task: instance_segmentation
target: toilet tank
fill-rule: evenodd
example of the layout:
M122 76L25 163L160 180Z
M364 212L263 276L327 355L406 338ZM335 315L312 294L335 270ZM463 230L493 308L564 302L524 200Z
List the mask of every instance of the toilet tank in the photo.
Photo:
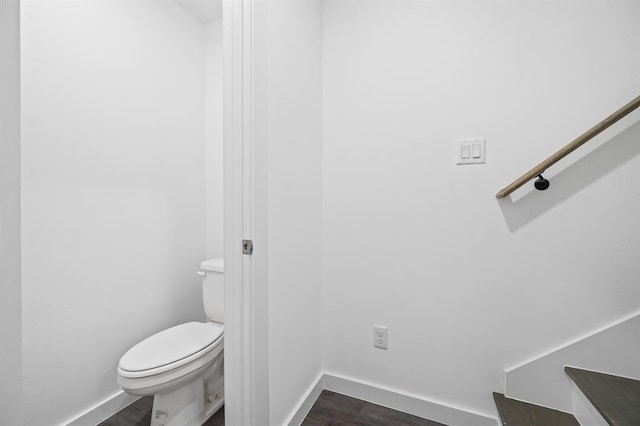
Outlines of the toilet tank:
M216 258L201 262L200 271L202 272L203 302L205 312L208 319L220 323L224 323L224 258Z

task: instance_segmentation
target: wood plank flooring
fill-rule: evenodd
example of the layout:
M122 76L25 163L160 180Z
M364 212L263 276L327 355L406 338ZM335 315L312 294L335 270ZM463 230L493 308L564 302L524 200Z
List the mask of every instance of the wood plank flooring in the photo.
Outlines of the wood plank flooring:
M635 426L640 425L640 381L622 377L575 368L565 367L566 372L603 417L610 425L623 426Z
M151 422L151 418L153 402L153 397L143 397L138 400L99 424L98 426L149 426ZM224 406L223 406L202 426L224 426Z
M494 393L494 399L504 426L581 426L576 418L571 414L532 404L511 399L500 393Z
M391 425L398 426L447 426L435 422L353 398L325 390L321 394L304 421L302 426L387 426ZM153 397L143 397L98 425L99 426L149 426L151 421L151 414L153 401ZM224 426L224 406L206 422L204 426Z
M324 390L301 425L304 426L387 426L391 425L400 426L444 426L442 424L357 399L329 391Z

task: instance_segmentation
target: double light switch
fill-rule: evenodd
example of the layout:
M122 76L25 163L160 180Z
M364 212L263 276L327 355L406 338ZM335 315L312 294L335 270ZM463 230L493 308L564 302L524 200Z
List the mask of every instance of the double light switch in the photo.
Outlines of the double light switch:
M457 149L457 164L481 164L485 163L486 139L482 138L477 138L475 139L462 139L458 140Z

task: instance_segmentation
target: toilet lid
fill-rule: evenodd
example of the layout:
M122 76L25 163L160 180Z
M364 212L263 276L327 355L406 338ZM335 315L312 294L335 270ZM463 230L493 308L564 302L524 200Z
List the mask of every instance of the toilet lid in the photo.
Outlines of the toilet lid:
M213 323L190 322L173 327L160 332L140 342L123 355L119 363L120 370L136 372L154 369L176 363L182 360L186 362L199 352L207 353L212 349L216 347L223 333L223 328Z

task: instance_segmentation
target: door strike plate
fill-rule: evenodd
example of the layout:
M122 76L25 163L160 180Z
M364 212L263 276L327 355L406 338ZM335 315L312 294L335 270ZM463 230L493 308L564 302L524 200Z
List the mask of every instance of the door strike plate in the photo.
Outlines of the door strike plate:
M248 255L252 255L253 251L253 241L251 240L242 240L242 248L243 254Z

